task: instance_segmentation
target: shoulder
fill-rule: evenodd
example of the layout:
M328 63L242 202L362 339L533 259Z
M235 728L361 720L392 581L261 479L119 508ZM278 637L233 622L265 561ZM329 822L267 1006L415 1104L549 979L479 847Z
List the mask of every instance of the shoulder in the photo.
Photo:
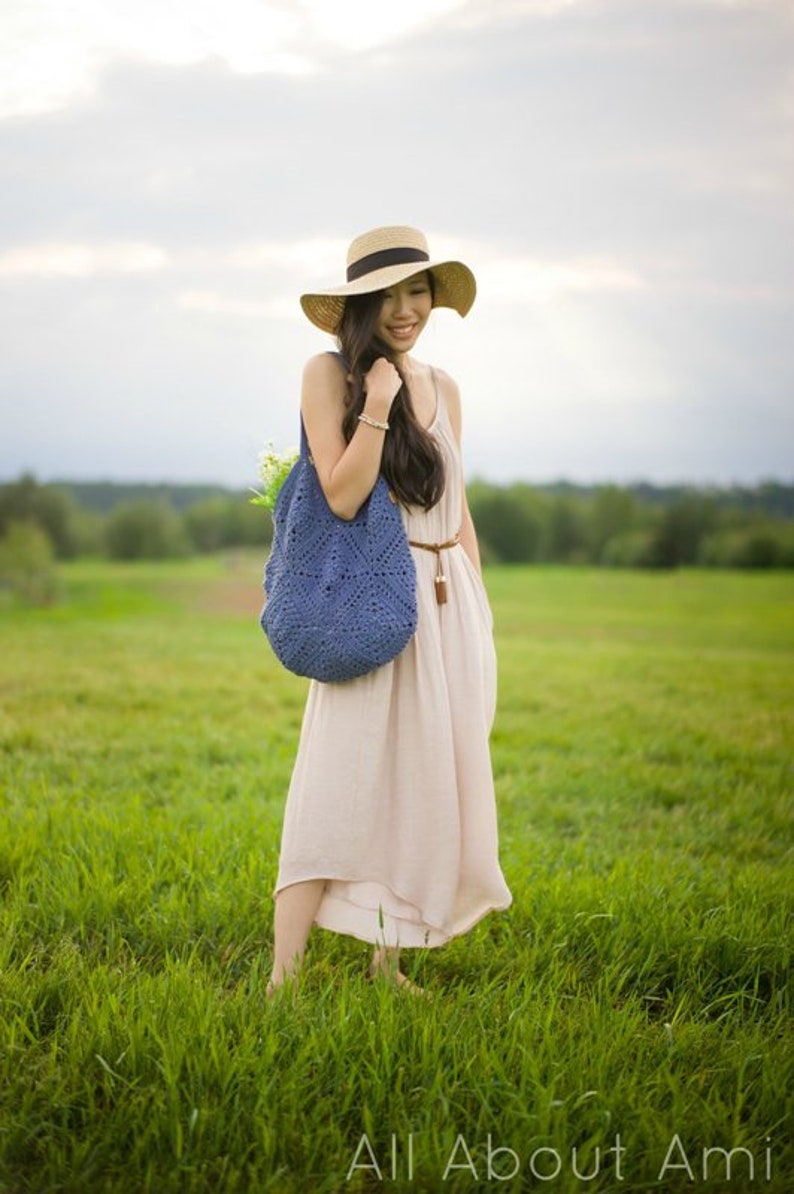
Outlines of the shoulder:
M436 378L440 394L444 400L449 417L459 439L462 421L460 389L454 378L443 369L433 366L433 371Z
M303 375L304 383L326 383L335 384L344 388L346 375L345 370L338 355L332 352L323 352L310 357L304 366Z
M346 372L338 356L330 352L324 352L316 355L308 359L303 369L301 406L304 412L325 408L334 408L337 402L343 403L347 392Z
M436 366L432 366L433 373L437 379L440 390L449 401L456 403L459 408L460 405L460 392L458 384L452 376L446 371Z

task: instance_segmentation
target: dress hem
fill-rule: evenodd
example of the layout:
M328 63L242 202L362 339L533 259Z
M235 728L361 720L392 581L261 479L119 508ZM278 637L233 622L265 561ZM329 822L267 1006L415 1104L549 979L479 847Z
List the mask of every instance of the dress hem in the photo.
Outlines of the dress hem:
M328 893L324 894L312 923L327 931L353 937L369 944L400 948L436 948L448 943L453 938L464 934L491 912L506 910L513 902L512 895L506 887L506 899L500 902L490 902L453 926L432 923L425 919L415 920L392 913L384 913L381 905L375 906L356 903L350 899ZM319 875L315 874L276 885L274 897L281 891L297 883L321 879L328 883L374 883L383 888L398 901L420 911L417 906L390 886L385 885L381 880L370 880L339 875ZM377 932L367 926L367 922L377 921Z
M325 931L351 937L368 944L397 948L402 949L422 949L439 948L447 944L455 938L468 932L491 912L506 910L512 903L512 899L503 904L492 904L482 910L470 919L451 930L435 930L435 935L421 942L402 939L392 942L384 940L383 936L375 937L349 929L337 928L316 919L313 924Z

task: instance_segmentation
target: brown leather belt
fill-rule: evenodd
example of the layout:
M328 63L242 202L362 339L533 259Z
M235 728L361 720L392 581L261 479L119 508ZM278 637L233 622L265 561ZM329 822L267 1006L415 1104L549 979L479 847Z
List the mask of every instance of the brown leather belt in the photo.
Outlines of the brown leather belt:
M437 603L444 604L447 600L447 584L442 565L441 552L455 547L460 544L460 531L452 539L438 544L420 542L409 540L410 546L435 553L437 562L437 571L434 579Z

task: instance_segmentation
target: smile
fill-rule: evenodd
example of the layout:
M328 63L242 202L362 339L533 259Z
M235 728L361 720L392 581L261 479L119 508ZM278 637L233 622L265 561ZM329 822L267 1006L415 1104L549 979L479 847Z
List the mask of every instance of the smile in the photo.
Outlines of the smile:
M389 327L389 333L396 338L406 338L411 336L416 328L416 324L412 324L410 325L395 327Z

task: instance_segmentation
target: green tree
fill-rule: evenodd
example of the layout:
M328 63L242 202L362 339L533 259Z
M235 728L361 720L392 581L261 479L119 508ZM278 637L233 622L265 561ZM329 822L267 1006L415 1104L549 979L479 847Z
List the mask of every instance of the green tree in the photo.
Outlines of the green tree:
M52 543L45 531L33 521L12 520L7 522L0 543L0 589L26 604L41 605L52 601L56 592L56 576Z
M632 492L616 485L604 485L598 487L590 502L587 521L587 541L590 558L594 562L601 562L604 549L607 543L619 534L633 529L636 512L636 502Z
M723 528L705 538L700 549L699 562L707 566L729 568L747 568L758 569L794 566L794 529L790 523L768 521L742 527L731 527Z
M701 543L705 536L714 529L717 523L717 509L712 499L693 494L689 494L673 502L663 510L653 533L650 562L651 566L666 568L695 563L698 558Z
M190 549L189 541L180 518L168 505L162 502L144 500L120 505L109 515L105 530L105 544L107 552L114 559L125 560L166 558L188 554Z
M613 536L604 546L601 553L600 562L605 565L611 567L645 568L651 565L653 557L653 536L650 531L639 529L623 530Z
M479 482L472 485L469 492L469 502L478 535L483 542L484 554L504 563L530 562L536 560L541 536L541 521L530 507L526 494L521 496L513 486L509 491Z
M570 498L560 496L552 499L548 507L543 537L542 555L544 559L556 562L575 562L583 557L586 546L586 527L581 505Z
M266 547L272 537L272 522L269 512L260 507L252 506L246 497L229 497L217 496L195 503L186 510L184 516L185 526L195 549L201 552L212 552L226 547L247 545Z
M76 553L77 544L74 528L75 505L68 496L56 488L39 484L31 474L25 474L16 481L0 486L0 535L11 522L33 522L43 530L49 538L56 555L60 558L72 558Z

